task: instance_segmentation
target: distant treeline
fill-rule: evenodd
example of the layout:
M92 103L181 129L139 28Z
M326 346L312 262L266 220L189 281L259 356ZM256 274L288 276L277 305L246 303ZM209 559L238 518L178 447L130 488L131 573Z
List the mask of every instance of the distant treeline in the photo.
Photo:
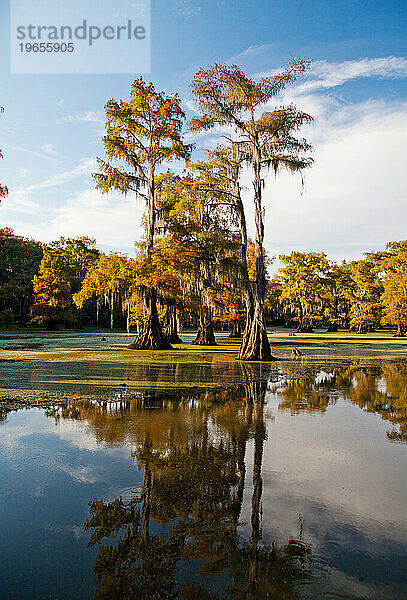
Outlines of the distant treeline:
M179 341L178 333L181 326L198 326L202 336L195 343L213 343L213 325L230 325L232 336L241 337L245 322L244 283L239 275L239 238L231 234L219 235L206 250L206 268L202 269L203 258L188 260L188 253L173 239L164 234L160 237L153 254L147 261L145 243L138 244L135 259L118 253L104 254L97 249L94 240L88 237L62 238L48 245L17 235L9 228L0 229L0 322L4 324L31 325L52 329L67 327L79 328L92 326L140 329L148 316L143 293L146 287L153 285L157 291L159 315L165 334L170 341ZM342 328L361 333L370 332L381 327L396 328L396 335L404 335L407 328L407 241L389 242L383 251L367 252L363 260L335 263L322 252L294 252L279 257L282 265L277 275L267 278L266 314L269 325L283 325L301 332L311 332L317 327L323 327L332 332ZM255 256L253 244L249 239L248 263L249 285L255 285Z

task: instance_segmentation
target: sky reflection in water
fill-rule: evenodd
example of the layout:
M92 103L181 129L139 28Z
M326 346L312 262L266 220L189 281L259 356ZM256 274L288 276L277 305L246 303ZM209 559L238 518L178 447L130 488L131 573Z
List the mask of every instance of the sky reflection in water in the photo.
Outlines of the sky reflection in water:
M167 598L198 599L294 598L401 599L407 597L407 523L405 507L407 492L407 368L403 362L365 367L359 365L291 371L288 377L250 365L240 370L240 383L221 391L175 392L171 396L157 389L117 403L87 402L46 409L29 409L2 415L0 442L2 473L0 488L0 597L6 599ZM183 380L182 365L177 375Z

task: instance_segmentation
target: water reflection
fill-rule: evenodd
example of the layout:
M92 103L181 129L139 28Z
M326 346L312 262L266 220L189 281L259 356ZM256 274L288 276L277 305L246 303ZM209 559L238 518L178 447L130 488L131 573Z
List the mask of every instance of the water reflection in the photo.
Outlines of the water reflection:
M366 600L407 598L407 534L405 506L407 476L404 445L388 443L386 432L390 441L406 439L407 367L403 361L383 365L298 364L288 372L267 366L237 364L233 371L233 385L221 389L163 390L161 385L149 390L115 392L116 401L90 400L51 406L45 411L27 411L25 420L16 413L0 424L4 440L0 439L0 451L5 467L5 476L0 480L1 526L0 551L7 567L0 571L0 598L129 599L229 600L339 598ZM187 379L179 366L173 382ZM36 552L23 546L27 537ZM24 515L34 515L30 523Z
M399 441L407 441L407 361L398 361L381 365L362 366L358 364L350 364L343 367L337 366L329 368L304 371L300 369L290 372L290 377L282 376L281 381L272 385L272 390L282 399L279 405L280 410L290 410L293 415L302 411L311 412L325 412L328 406L335 403L339 396L350 401L366 412L379 414L383 419L399 427L399 430L392 430L387 432L387 436L390 440Z
M228 396L226 408L224 402L212 411L202 409L187 435L179 435L179 429L152 423L138 431L134 453L139 469L144 472L142 488L125 500L121 497L109 502L95 500L90 505L90 517L84 525L93 532L89 543L100 547L94 568L98 587L95 597L99 600L113 598L208 599L297 598L297 584L309 576L309 548L301 539L291 540L285 545L261 543L262 462L266 428L264 413L264 401L267 383L256 380L250 370L245 368L246 382L241 388L240 402ZM247 442L251 437L254 441L250 538L245 540L238 532L245 484ZM203 407L209 403L206 394L203 399Z
M160 387L143 392L133 392L126 390L115 392L116 402L104 400L75 403L49 410L48 414L56 418L87 419L101 440L110 431L109 442L122 442L129 433L127 429L135 426L131 414L153 408L193 408L198 412L218 408L218 418L222 418L232 426L236 421L237 400L241 400L246 407L251 405L255 414L264 399L264 394L268 388L280 398L279 410L288 410L294 415L299 412L322 413L340 397L350 401L367 412L380 414L383 419L400 428L388 432L389 440L407 441L407 361L399 361L382 365L362 366L358 363L341 366L321 365L317 368L299 365L297 369L291 368L289 372L259 365L255 366L237 363L234 369L225 371L233 374L234 387L203 392L196 388L193 392L183 389L163 392ZM186 383L192 375L188 367L186 371L174 369L174 381L178 384ZM146 371L147 367L138 366L133 368L138 377L153 377L154 371ZM206 366L211 372L210 383L217 381L219 387L220 379L213 376L213 365ZM159 382L161 372L156 372L152 384ZM204 381L208 374L205 369L201 374ZM4 411L0 412L0 420L5 418ZM163 419L167 424L167 415ZM168 379L168 368L165 372Z

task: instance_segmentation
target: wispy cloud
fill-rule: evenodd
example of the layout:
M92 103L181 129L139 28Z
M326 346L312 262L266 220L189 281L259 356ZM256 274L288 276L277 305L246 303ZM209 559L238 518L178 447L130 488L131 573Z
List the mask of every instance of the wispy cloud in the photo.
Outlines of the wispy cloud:
M49 221L46 228L41 226L37 234L38 238L47 241L57 238L69 232L70 235L89 235L96 238L100 246L128 252L133 250L135 240L140 238L142 231L141 221L145 208L144 203L132 194L125 196L119 193L101 194L97 189L89 189L74 195L60 206Z
M83 175L89 175L89 177L96 167L96 160L92 158L83 158L77 166L72 169L60 172L51 177L27 186L18 189L14 191L14 194L19 195L23 195L27 193L46 189L52 187L58 186L69 182Z
M68 115L60 118L58 122L65 123L82 123L87 122L91 123L104 124L103 113L100 111L95 111L89 110L84 113L80 114L72 115Z
M342 86L347 82L356 79L363 78L397 79L407 77L407 58L390 56L391 57L369 59L369 58L351 61L337 62L333 63L325 61L315 61L311 66L310 75L308 80L296 86L297 93L307 93Z
M263 44L261 45L252 45L243 51L236 55L227 60L228 63L237 62L242 59L253 56L256 56L262 53L271 48L272 44Z
M38 149L33 149L6 143L4 147L8 150L12 150L33 156L43 159L51 159L60 161L62 159L66 157L56 151L54 144L48 143L38 147Z
M65 157L64 155L55 150L55 145L50 143L45 143L47 144L44 144L39 148L44 154L53 158L60 159L64 159Z
M191 98L186 98L188 99L183 99L183 103L191 113L199 114L199 108L197 103Z

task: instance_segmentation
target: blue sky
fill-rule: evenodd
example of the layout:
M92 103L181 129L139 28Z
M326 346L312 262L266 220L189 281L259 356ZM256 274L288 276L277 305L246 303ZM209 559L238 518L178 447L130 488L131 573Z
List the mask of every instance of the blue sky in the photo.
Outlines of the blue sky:
M306 174L306 187L302 194L299 181L283 174L277 181L270 177L266 187L266 244L272 254L301 250L318 249L337 259L359 257L364 250L381 247L387 240L406 238L407 207L404 171L407 157L407 91L406 6L404 2L284 1L171 1L151 0L151 73L145 77L152 80L157 88L179 93L190 117L194 112L189 86L196 68L221 61L238 64L250 74L266 73L282 67L293 54L314 59L310 75L288 90L277 104L293 101L316 118L304 133L314 144L315 167ZM7 110L0 118L0 145L5 157L0 163L0 181L10 187L10 194L0 207L0 226L10 226L18 233L46 241L65 235L92 235L102 249L132 252L134 240L139 237L143 204L134 197L100 196L91 178L96 156L103 156L103 106L109 98L127 98L130 82L138 75L128 63L129 75L9 75L9 2L0 0L0 102ZM194 139L198 148L216 143L215 135ZM252 212L249 184L246 199L249 216Z

